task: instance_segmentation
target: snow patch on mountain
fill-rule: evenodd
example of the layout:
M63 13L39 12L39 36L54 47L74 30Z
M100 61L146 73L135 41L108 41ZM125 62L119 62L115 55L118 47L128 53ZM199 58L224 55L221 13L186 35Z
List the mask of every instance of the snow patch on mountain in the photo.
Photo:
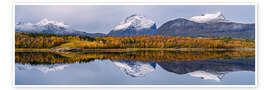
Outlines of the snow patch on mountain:
M137 30L148 29L152 27L154 24L155 26L155 22L146 18L145 17L145 16L135 14L133 15L132 15L128 17L123 21L119 24L121 25L116 26L113 30L113 31L124 30L128 28L135 28Z
M205 23L220 22L226 22L227 20L226 19L221 12L216 12L218 13L212 13L214 14L207 13L200 16L194 16L189 19L191 21L192 21L200 23Z
M157 63L151 62L147 62L131 61L113 61L113 63L117 66L124 72L128 75L134 77L139 77L144 76L149 73L155 70L156 64Z
M205 80L215 80L216 82L220 82L223 77L225 74L226 73L217 73L213 72L199 71L196 71L188 73L190 76L195 77L199 77Z

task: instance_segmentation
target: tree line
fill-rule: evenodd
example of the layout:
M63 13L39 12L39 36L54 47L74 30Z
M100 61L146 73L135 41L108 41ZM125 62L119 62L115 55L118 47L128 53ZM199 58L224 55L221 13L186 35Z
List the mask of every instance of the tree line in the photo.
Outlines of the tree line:
M48 34L26 33L22 33L16 32L15 37L15 47L18 48L62 48L67 47L72 48L93 49L102 49L135 48L255 48L255 41L253 40L235 38L227 37L183 37L163 36L146 36L142 35L138 36L127 36L123 37L115 36L106 36L94 37L82 36L60 35Z

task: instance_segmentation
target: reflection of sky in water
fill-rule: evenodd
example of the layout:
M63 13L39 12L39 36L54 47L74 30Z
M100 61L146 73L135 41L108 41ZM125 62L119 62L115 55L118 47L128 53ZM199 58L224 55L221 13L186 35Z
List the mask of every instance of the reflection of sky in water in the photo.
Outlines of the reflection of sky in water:
M109 60L101 60L103 61L95 60L97 61L86 63L61 64L51 65L30 65L28 64L24 65L20 64L16 64L16 70L15 75L16 81L16 85L29 84L51 84L55 84L90 85L120 85L124 84L143 85L153 84L176 85L195 85L206 84L210 85L214 84L235 85L245 85L254 84L255 74L253 71L244 71L246 70L239 71L213 72L214 71L198 70L194 71L184 74L177 74L172 72L168 72L157 64L152 62L137 62L119 61L115 64L116 61L113 62ZM134 75L138 75L137 77L133 77Z

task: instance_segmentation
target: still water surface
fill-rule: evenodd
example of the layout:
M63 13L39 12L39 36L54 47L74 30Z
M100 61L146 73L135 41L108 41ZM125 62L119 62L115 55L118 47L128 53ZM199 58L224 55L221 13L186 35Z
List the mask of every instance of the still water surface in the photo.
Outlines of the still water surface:
M81 53L63 53L41 52L16 52L15 77L15 84L18 85L255 85L255 62L254 51L228 51L208 52L204 51L196 52L163 51L137 51L135 52L103 52Z

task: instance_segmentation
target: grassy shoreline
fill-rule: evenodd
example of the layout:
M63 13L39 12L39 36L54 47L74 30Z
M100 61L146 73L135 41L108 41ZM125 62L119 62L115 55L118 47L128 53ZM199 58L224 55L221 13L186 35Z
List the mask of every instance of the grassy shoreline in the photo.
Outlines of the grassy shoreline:
M150 51L164 50L171 51L253 51L256 49L254 48L234 48L230 49L220 48L127 48L123 49L82 49L82 52L118 52L135 51L143 51L141 50ZM40 49L34 48L17 48L16 47L15 52L51 52L51 49L47 48Z
M43 49L29 48L15 48L15 52L50 52L52 50L48 49Z

